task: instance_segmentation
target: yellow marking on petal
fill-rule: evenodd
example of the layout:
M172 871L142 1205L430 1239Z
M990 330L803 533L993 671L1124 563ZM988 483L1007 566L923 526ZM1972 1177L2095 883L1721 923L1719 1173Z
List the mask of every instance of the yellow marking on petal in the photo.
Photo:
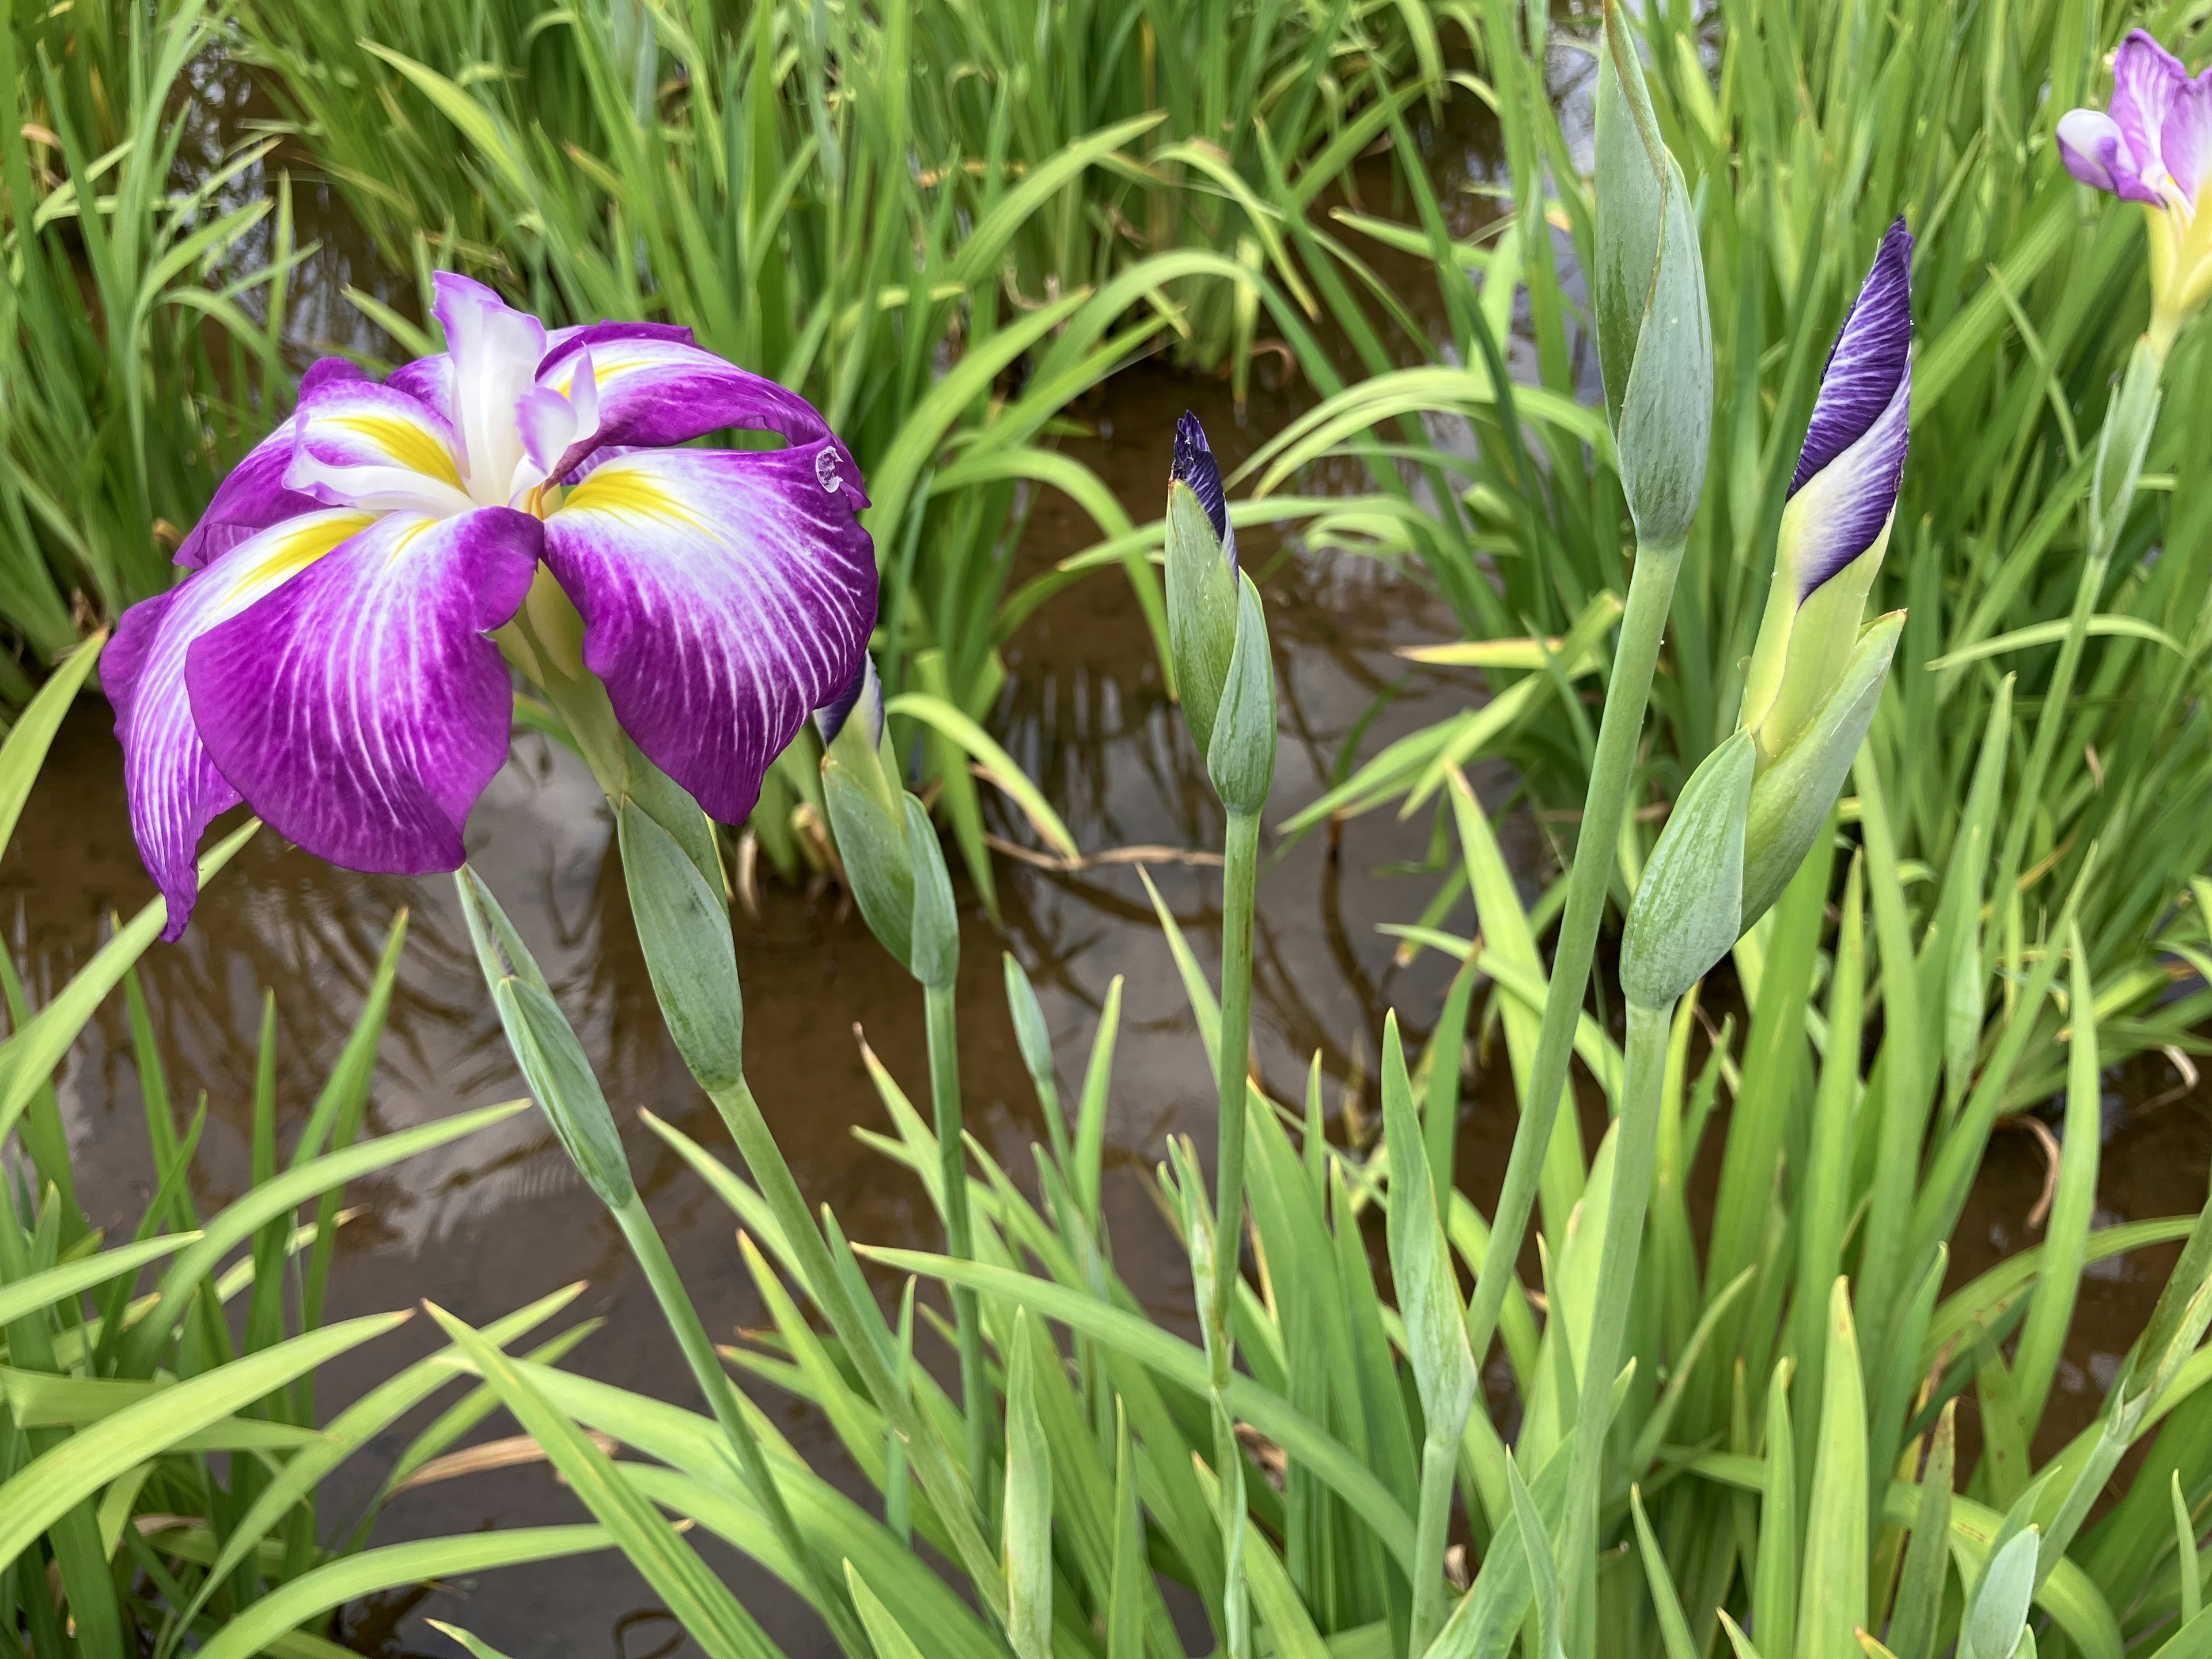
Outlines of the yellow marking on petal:
M271 546L249 568L240 573L228 596L234 600L249 589L270 587L307 567L375 521L376 515L364 512L310 515L279 534Z
M611 463L594 471L580 483L568 488L558 511L605 512L639 518L655 519L696 527L702 523L687 505L672 495L660 480L641 468Z
M400 559L415 541L434 526L439 520L424 517L416 520L398 532L387 555L386 564L388 568Z
M651 360L644 358L623 358L600 359L595 356L593 360L595 386L603 386L611 378L633 370L651 366Z
M313 424L332 426L357 434L382 448L394 462L409 470L447 483L458 489L465 488L452 455L433 433L403 418L376 413L334 413L315 416Z

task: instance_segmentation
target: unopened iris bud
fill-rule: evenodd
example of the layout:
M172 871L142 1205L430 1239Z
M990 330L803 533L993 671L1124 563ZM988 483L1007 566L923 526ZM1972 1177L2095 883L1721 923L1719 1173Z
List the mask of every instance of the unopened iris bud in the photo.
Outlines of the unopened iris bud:
M1702 262L1685 179L1662 140L1632 36L1617 3L1607 3L1595 108L1595 317L1601 373L1622 487L1641 544L1677 547L1686 536L1702 493L1712 420L1712 349Z
M916 889L902 793L882 758L884 712L880 686L871 659L866 654L851 684L814 717L824 746L822 770L824 799L831 830L849 888L870 929L901 963L913 969L913 917Z
M1196 416L1186 411L1177 424L1166 518L1166 554L1170 636L1176 682L1186 718L1218 795L1232 812L1258 812L1272 785L1276 734L1271 653L1261 603L1255 585L1237 568L1236 545L1218 466Z
M1221 473L1197 416L1187 411L1176 424L1166 515L1166 580L1169 625L1177 692L1200 753L1208 755L1238 629L1238 574L1233 529L1229 523Z
M1748 671L1740 723L1753 732L1765 764L1786 749L1832 693L1856 647L1865 603L1887 547L1909 439L1911 331L1910 287L1912 240L1901 218L1887 232L1832 350L1781 520L1770 596Z

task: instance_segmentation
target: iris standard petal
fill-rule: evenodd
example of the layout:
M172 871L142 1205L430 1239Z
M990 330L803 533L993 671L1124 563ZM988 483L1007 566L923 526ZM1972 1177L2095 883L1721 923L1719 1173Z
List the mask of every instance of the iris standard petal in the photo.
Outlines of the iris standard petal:
M1170 480L1182 483L1193 491L1205 512L1232 568L1237 563L1236 544L1227 511L1225 492L1218 463L1197 416L1188 410L1178 420L1174 440Z
M514 417L518 404L536 383L537 367L546 352L546 333L538 319L510 307L491 289L453 272L434 274L433 311L445 330L448 354L453 361L453 417L469 494L483 505L506 504L513 493L515 469L523 459L522 440Z
M1794 495L1813 477L1868 434L1909 379L1911 327L1910 277L1912 239L1901 216L1885 234L1869 275L1845 319L1824 371L1805 442L1789 490Z
M198 569L269 526L320 508L325 504L313 496L285 486L284 477L293 455L297 428L295 420L289 417L264 439L224 477L191 532L182 542L173 562L188 569ZM303 400L321 386L336 381L366 380L361 368L343 358L327 357L311 364L301 378L300 394Z
M1856 441L1819 471L1790 498L1783 513L1778 556L1791 574L1799 604L1873 545L1888 522L1897 500L1909 439L1909 378L1898 386L1890 401L1870 427Z
M457 464L454 429L435 410L404 392L365 380L326 385L302 401L296 416L297 441L285 483L331 505L443 515L468 511L471 506Z
M2124 40L2114 56L2114 91L2109 113L2119 130L2142 183L2152 191L2148 199L2163 199L2157 192L2170 173L2162 147L2163 131L2173 100L2188 82L2185 65L2146 31L2136 28Z
M819 446L820 480L825 488L842 489L866 506L856 467L817 410L799 395L678 338L629 334L602 337L586 329L548 354L539 371L538 383L573 399L579 359L588 353L596 384L599 418L596 432L575 443L551 471L555 480L564 480L581 460L602 446L656 447L678 445L725 428L757 429L778 434L794 446Z
M599 464L545 521L545 560L584 619L583 662L605 682L618 720L643 752L723 823L740 823L755 805L763 773L812 709L830 701L858 671L875 613L877 576L871 540L856 517L863 499L849 480L824 483L821 458L842 453L827 436L813 444L768 453L680 449L628 453Z
M328 861L361 870L415 873L456 869L465 858L462 833L470 808L506 757L513 709L509 671L488 633L510 619L528 589L542 538L538 520L501 507L440 520L402 513L384 516L264 599L203 635L189 651L185 672L195 720L210 753L228 782L278 831Z
M317 510L265 530L216 557L182 585L126 611L101 661L102 681L116 712L133 834L145 864L169 905L163 938L173 940L182 934L197 897L196 852L208 823L240 800L204 746L187 696L186 665L189 648L203 634L271 593L373 521L366 513Z
M2180 195L2201 211L2205 208L2202 199L2208 183L2212 183L2212 67L2177 88L2161 131L2161 155Z

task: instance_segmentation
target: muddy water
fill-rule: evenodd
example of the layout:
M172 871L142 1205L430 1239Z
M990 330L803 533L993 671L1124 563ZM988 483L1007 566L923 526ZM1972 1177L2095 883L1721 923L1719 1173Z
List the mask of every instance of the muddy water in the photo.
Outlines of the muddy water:
M154 950L143 970L173 1097L209 1102L198 1168L204 1209L246 1189L255 1048L264 992L275 999L281 1146L287 1146L356 1015L386 929L405 911L409 940L370 1110L370 1130L388 1133L520 1093L447 884L336 872L264 832L216 884L182 944ZM1003 1007L999 952L1013 951L1042 995L1066 1093L1082 1073L1097 1012L1117 976L1126 996L1107 1137L1118 1264L1160 1318L1186 1323L1188 1279L1142 1184L1172 1133L1212 1139L1212 1091L1195 1030L1139 874L1126 866L1062 875L1002 861L1000 926L964 890L960 1030L969 1127L1018 1175L1042 1127ZM559 747L524 736L470 824L471 853L536 951L617 1106L638 1182L711 1330L723 1335L765 1322L726 1211L634 1115L647 1108L717 1151L726 1139L661 1030L630 925L605 805L582 766ZM691 1382L616 1232L536 1115L526 1115L353 1188L333 1284L333 1316L435 1301L478 1324L573 1280L588 1286L570 1314L605 1322L567 1363L603 1379L696 1405ZM837 896L769 885L738 926L750 1078L803 1188L860 1241L934 1245L939 1228L919 1187L854 1138L884 1120L860 1058L856 1027L915 1098L927 1093L920 995ZM1109 571L1046 605L1012 644L994 728L1056 804L1084 848L1218 847L1220 817L1121 580ZM1433 955L1401 968L1376 924L1411 919L1432 886L1391 872L1425 858L1428 830L1381 813L1288 846L1272 837L1259 899L1255 1041L1276 1092L1293 1096L1310 1055L1321 1053L1332 1111L1359 1085L1392 1008L1418 1040L1435 1019L1447 975ZM1362 755L1480 695L1474 677L1407 670L1395 647L1451 635L1449 619L1415 579L1358 555L1243 538L1269 604L1282 718L1274 819L1316 798L1379 693L1399 692L1358 739ZM152 890L136 862L104 708L74 714L0 869L0 922L37 998L50 994ZM341 1634L368 1654L450 1653L425 1620L455 1621L518 1656L673 1655L687 1646L621 1558L606 1553L374 1599L345 1610ZM1261 392L1240 420L1222 388L1139 366L1078 410L1095 435L1069 442L1140 518L1158 514L1173 416L1194 405L1231 464L1296 411L1299 394ZM2203 1194L2207 1100L2169 1094L2171 1070L2153 1060L2112 1079L2100 1223L2194 1209ZM106 1009L70 1060L60 1091L82 1197L96 1224L129 1228L150 1195L140 1092L122 1017ZM2171 1251L2092 1268L2045 1437L2085 1422L2155 1294ZM378 1527L377 1541L574 1520L577 1506L542 1468L474 1475L402 1496ZM1954 1282L2038 1238L2027 1224L2045 1169L2026 1133L1998 1136L1956 1246ZM1463 1084L1461 1184L1488 1208L1512 1132L1502 1054L1476 1051ZM831 1650L796 1601L714 1542L703 1546L791 1653ZM1165 860L1152 866L1162 896L1209 963L1218 945L1216 877ZM328 1375L325 1413L433 1346L420 1321ZM349 1522L427 1412L378 1441L326 1490L325 1533ZM1048 496L1028 525L1023 562L1037 568L1093 539L1082 514ZM841 1467L827 1433L788 1401L761 1395L786 1432L823 1468ZM1533 897L1545 853L1532 823L1511 819L1504 836ZM1461 182L1489 167L1483 149L1446 132L1439 173ZM351 327L343 307L307 312L302 337L328 340ZM334 244L325 294L367 268ZM1478 772L1478 791L1501 799L1511 781Z

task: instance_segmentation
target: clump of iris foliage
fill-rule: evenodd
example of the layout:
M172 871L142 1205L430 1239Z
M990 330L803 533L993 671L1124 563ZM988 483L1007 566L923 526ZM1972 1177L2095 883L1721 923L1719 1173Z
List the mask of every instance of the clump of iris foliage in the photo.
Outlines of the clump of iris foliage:
M1064 1103L1033 994L1015 965L1008 1012L1037 1087L1049 1143L998 1168L962 1137L952 891L939 841L884 736L896 699L866 663L821 721L821 801L857 902L930 1015L929 1117L877 1066L882 1127L866 1132L944 1219L942 1252L850 1243L794 1182L744 1077L735 952L704 816L637 748L643 725L593 725L606 690L537 635L505 642L605 787L640 941L668 1030L730 1133L728 1149L647 1120L731 1208L775 1329L717 1349L632 1184L611 1110L555 998L494 897L465 867L456 878L492 1003L537 1106L611 1212L683 1348L696 1402L622 1391L559 1363L587 1328L550 1330L571 1291L478 1331L428 1309L450 1346L320 1424L312 1379L338 1352L369 1345L402 1316L320 1317L337 1194L345 1182L521 1109L518 1104L403 1134L358 1139L399 930L365 1015L281 1170L273 1085L257 1097L254 1190L204 1219L187 1176L199 1120L179 1130L131 981L134 963L253 827L209 848L0 1048L0 1133L26 1179L0 1188L0 1631L36 1655L327 1655L329 1613L346 1600L426 1578L623 1549L705 1651L762 1659L775 1649L691 1538L724 1539L789 1584L848 1659L1172 1659L1183 1643L1165 1587L1183 1587L1229 1659L1504 1655L1966 1658L2212 1653L2202 1555L2212 1504L2212 1212L2094 1229L2105 1063L2145 1042L2189 1039L2203 990L2164 1000L2171 957L2211 951L2199 866L2203 301L2180 134L2162 179L2123 123L2068 113L2106 100L2114 34L2079 7L1738 16L1723 9L1717 85L1687 15L1610 13L1586 198L1543 94L1547 45L1504 7L1466 15L1528 190L1498 246L1457 250L1408 173L1448 289L1458 358L1393 380L1381 340L1372 378L1256 465L1261 501L1231 501L1194 422L1178 434L1163 544L1162 637L1228 827L1218 987L1162 908L1218 1092L1219 1142L1210 1172L1180 1143L1157 1174L1188 1255L1200 1340L1146 1317L1117 1271L1099 1196L1119 999L1109 998L1079 1091ZM1360 779L1339 804L1433 797L1441 830L1433 914L1407 932L1462 961L1426 1044L1382 1048L1376 1145L1328 1139L1317 1060L1304 1100L1277 1101L1247 1074L1251 918L1275 714L1265 611L1235 558L1235 526L1280 511L1269 469L1352 443L1377 462L1364 522L1467 605L1499 696ZM466 1390L403 1459L389 1486L497 1409L535 1438L589 1522L380 1545L318 1528L325 1475L434 1394ZM75 1198L51 1078L100 1004L120 988L131 1013L161 1190L128 1245L91 1232ZM2079 1282L2093 1262L2181 1240L2179 1261L2094 1420L2063 1445L2040 1435ZM2002 1112L2053 1098L2061 1154L2045 1238L1965 1285L1949 1282L1948 1244ZM1601 855L1571 860L1555 903L1525 904L1462 763L1504 743ZM1455 1166L1462 1042L1479 989L1501 1027L1522 1112L1504 1193L1488 1217L1445 1177ZM102 647L68 657L0 748L0 841ZM821 1411L875 1495L862 1504L808 1468L739 1382L798 1395ZM1563 210L1589 298L1603 407L1581 408L1551 213ZM1451 410L1474 420L1482 476L1375 421ZM1524 282L1552 385L1510 388L1498 350ZM1623 915L1619 1029L1586 1006L1595 942L1609 903ZM2115 111L2177 91L2146 41L2121 47ZM1347 319L1357 311L1301 211L1277 233ZM1744 1015L1700 1042L1701 977L1731 956ZM1595 1149L1559 1106L1577 1055L1609 1123ZM1702 1252L1686 1177L1712 1142L1722 1175ZM1655 788L1672 805L1648 848L1631 806ZM1510 1401L1477 1385L1494 1339ZM889 1310L860 1262L907 1277ZM1368 1251L1370 1214L1388 1244L1388 1294ZM1471 894L1480 945L1450 932Z

